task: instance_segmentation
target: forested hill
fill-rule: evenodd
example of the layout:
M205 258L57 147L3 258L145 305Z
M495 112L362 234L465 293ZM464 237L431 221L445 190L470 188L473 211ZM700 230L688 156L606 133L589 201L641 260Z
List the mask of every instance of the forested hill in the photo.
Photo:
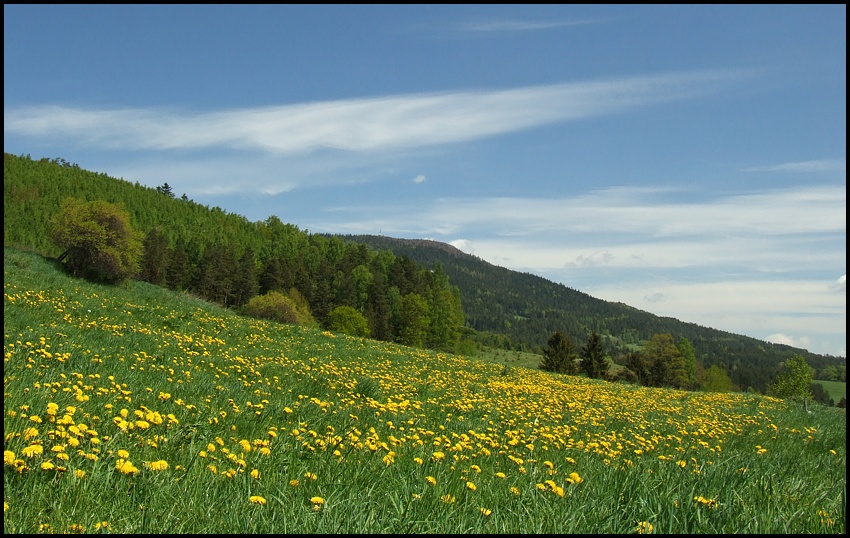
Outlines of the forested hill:
M719 365L727 371L735 384L744 389L764 390L774 374L778 364L797 354L805 356L809 364L818 370L830 364L845 364L844 359L814 354L804 350L780 344L772 344L756 339L653 314L621 303L602 300L535 275L506 269L465 253L450 245L430 240L403 239L371 235L339 235L343 240L406 256L427 267L440 263L452 284L459 288L468 327L493 335L490 343L509 349L540 351L554 331L561 330L581 346L591 331L608 336L609 350L614 355L623 352L656 334L670 333L677 341L685 337L693 344L697 359L704 367Z
M120 204L129 215L132 228L144 236L144 254L138 279L188 292L230 308L240 308L253 297L279 291L288 295L294 305L304 305L317 322L329 327L331 314L338 308L351 307L367 318L371 338L452 351L469 340L459 338L464 331L481 343L502 348L539 352L556 329L568 335L580 348L593 330L604 337L607 352L614 360L655 336L667 334L690 342L702 367L721 366L739 388L764 391L773 379L780 363L799 353L818 371L828 365L845 366L846 359L821 355L658 316L622 304L603 301L536 276L498 267L439 242L371 236L335 236L309 233L272 215L260 223L174 195L166 183L155 189L83 169L63 159L34 159L5 153L4 158L4 246L33 250L49 257L58 257L63 251L51 241L50 222L69 198Z

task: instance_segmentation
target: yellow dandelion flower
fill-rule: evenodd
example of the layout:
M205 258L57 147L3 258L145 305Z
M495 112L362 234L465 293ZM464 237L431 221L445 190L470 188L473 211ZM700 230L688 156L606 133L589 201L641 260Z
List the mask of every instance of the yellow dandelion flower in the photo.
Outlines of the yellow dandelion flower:
M577 484L583 482L583 480L577 472L574 472L570 473L569 478L572 482L573 483Z
M139 469L134 466L132 462L121 459L116 461L116 469L123 474L133 475L139 472Z
M86 473L84 470L78 469L75 472L75 474L76 478L81 479L85 477Z
M436 480L433 476L426 476L425 478L426 482L432 486L436 485L437 481Z
M697 504L701 504L706 506L709 508L715 508L718 506L718 502L714 499L707 499L702 496L694 496L694 500Z
M264 505L268 504L267 503L266 499L260 496L250 496L249 499L250 503L255 504Z
M123 449L119 450L118 449L117 456L122 459L126 459L129 458L129 452Z
M456 498L453 496L449 494L444 494L446 495L441 496L440 500L445 503L447 504L451 504L455 502Z
M472 482L471 481L467 481L466 484L467 489L472 490L470 491L475 491L477 490L477 486Z
M159 461L147 462L145 464L149 470L156 471L163 471L168 469L169 465L165 460L157 460Z
M511 493L512 493L516 495L520 495L520 490L516 487L515 486L510 488Z
M40 445L31 445L26 447L21 451L23 456L29 458L39 455L43 454L43 447Z
M289 485L292 487L298 487L300 483L299 480L295 479L291 479L293 480L290 480Z
M432 459L435 461L439 461L445 458L445 454L442 452L437 451L439 452L434 452L432 455Z
M40 464L40 468L43 470L47 471L55 469L55 465L50 461L45 461Z
M491 515L492 514L492 510L483 507L479 509L479 510L483 516L487 517Z
M13 451L8 450L4 450L4 464L7 465L14 465L15 459L16 459L15 454Z
M634 532L638 534L649 534L653 533L654 527L652 524L646 521L642 521L637 524L637 526L634 531Z
M30 438L36 437L40 434L39 433L37 429L33 427L29 427L24 430L23 435L25 440L32 439Z
M323 505L325 502L324 498L323 498L319 496L315 496L310 499L310 502L314 505Z
M255 468L251 470L250 475L253 479L259 479L260 475L260 474L259 470Z
M308 472L304 474L304 477L309 479L311 480L315 480L317 479L317 475L314 473Z

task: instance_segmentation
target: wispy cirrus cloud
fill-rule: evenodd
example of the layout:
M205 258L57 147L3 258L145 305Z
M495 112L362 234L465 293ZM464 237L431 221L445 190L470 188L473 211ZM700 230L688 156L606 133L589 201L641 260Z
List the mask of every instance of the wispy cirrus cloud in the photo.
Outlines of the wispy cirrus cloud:
M582 20L544 21L522 20L499 20L477 21L469 22L461 25L461 30L473 32L493 33L512 32L521 32L534 31L585 25L598 23L602 21L595 19L585 19Z
M380 228L390 235L438 237L450 242L463 233L466 239L456 242L460 248L513 269L539 271L556 269L591 270L601 267L635 270L693 267L746 267L768 272L808 269L832 265L844 255L835 245L843 245L846 232L846 188L814 185L790 189L778 189L686 203L665 201L663 189L612 188L570 198L547 199L531 198L442 198L427 205L386 207L348 206L329 213L311 224L312 228L334 230L344 233L369 233ZM363 215L380 215L368 219Z
M746 167L741 171L748 172L815 172L832 171L839 172L846 171L846 159L822 159L818 160L812 160L792 162L763 166Z
M324 149L364 152L412 148L468 141L549 124L620 112L629 109L691 98L717 91L747 74L739 71L695 71L597 81L526 87L506 90L430 93L285 105L202 113L187 113L161 109L133 108L98 110L51 105L4 109L4 133L47 140L74 140L77 144L116 150L191 150L222 148L289 155Z
M777 189L756 193L737 194L685 203L665 200L665 189L615 187L568 198L531 198L509 197L439 199L431 208L412 211L405 209L402 214L408 226L419 216L424 229L419 233L452 234L464 229L486 228L495 236L526 236L538 233L554 235L593 236L619 234L630 237L665 238L689 238L697 236L720 237L760 234L771 236L831 232L846 233L846 188L839 185L813 185L795 188ZM354 215L368 214L369 210L364 208L351 208Z

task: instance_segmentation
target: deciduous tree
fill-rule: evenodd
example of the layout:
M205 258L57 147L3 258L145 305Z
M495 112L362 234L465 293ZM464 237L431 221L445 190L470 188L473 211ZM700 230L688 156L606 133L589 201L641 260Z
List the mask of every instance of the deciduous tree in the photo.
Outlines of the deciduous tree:
M369 337L370 333L367 319L361 313L351 306L343 305L337 307L329 313L327 325L329 330L340 332L353 336L365 337Z
M813 377L811 368L802 355L794 354L784 365L784 366L777 376L776 381L769 389L769 393L776 397L790 399L802 402L807 409L807 401L812 398L811 386Z
M137 275L139 271L142 252L141 236L131 227L129 215L120 204L115 204L101 200L87 202L74 198L68 198L63 201L60 211L52 220L51 236L55 244L65 250L58 258L73 275L108 283L121 283Z

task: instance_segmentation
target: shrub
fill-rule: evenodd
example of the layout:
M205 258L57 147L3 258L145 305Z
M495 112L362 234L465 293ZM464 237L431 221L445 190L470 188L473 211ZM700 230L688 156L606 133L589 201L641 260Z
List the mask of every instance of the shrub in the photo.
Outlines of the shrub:
M242 310L245 314L256 318L267 319L283 323L299 323L298 309L294 301L289 297L277 291L272 291L266 294L253 297L245 304Z
M329 330L340 332L353 336L366 337L370 337L370 332L367 319L358 311L352 307L348 306L338 306L328 316L327 324Z

